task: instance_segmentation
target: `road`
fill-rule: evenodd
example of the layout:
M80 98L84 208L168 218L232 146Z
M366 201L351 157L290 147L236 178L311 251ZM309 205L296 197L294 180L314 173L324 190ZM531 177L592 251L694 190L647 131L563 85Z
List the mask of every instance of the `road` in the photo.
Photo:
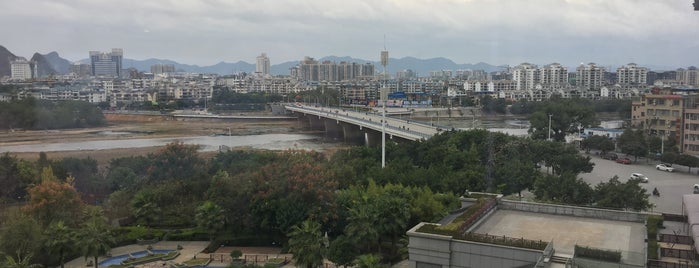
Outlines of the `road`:
M592 187L601 182L607 181L615 175L619 176L620 181L625 183L630 177L630 173L641 173L645 175L649 178L649 182L641 184L650 194L655 186L660 193L660 197L652 196L649 197L650 201L655 205L654 212L660 212L678 214L682 214L682 196L686 194L693 194L692 186L699 183L699 176L697 172L699 169L695 168L692 170L692 174L688 173L687 167L674 165L675 172L671 173L654 169L659 162L652 160L640 159L635 163L629 165L619 164L614 161L602 159L597 155L590 153L591 160L595 165L592 173L583 173L579 175L584 181L590 183ZM621 153L618 157L626 157ZM628 157L633 160L634 157Z

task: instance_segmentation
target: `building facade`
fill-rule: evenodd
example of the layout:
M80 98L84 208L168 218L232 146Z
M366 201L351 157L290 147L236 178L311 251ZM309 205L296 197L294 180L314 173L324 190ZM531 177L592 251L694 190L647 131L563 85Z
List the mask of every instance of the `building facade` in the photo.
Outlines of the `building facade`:
M34 78L36 75L36 64L26 60L25 58L19 58L11 62L11 78L14 80L28 80Z
M598 66L594 63L590 63L586 65L580 65L576 70L576 86L583 89L592 90L598 90L602 87L604 79L604 75L605 71L604 67Z
M110 52L89 51L91 66L91 75L95 76L116 77L122 77L122 70L123 50L119 48L115 48Z
M270 75L271 69L270 60L266 53L262 53L261 55L256 58L256 74L261 75Z
M647 85L647 81L648 69L646 68L637 66L635 63L630 63L626 65L618 68L617 67L616 82L621 85Z

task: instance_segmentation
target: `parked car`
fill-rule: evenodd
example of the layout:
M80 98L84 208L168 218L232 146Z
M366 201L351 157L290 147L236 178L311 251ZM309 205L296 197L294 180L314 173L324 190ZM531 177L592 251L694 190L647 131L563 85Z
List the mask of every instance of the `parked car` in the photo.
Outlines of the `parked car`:
M618 155L615 153L606 153L601 155L601 157L604 159L612 160L616 160L618 159Z
M640 173L632 173L630 177L630 179L636 179L641 181L639 182L648 183L649 179L644 175Z
M656 165L656 169L659 170L670 172L673 172L674 170L675 169L668 164L661 163L661 164Z
M620 158L616 160L617 163L626 164L630 164L631 162L632 161L628 158Z

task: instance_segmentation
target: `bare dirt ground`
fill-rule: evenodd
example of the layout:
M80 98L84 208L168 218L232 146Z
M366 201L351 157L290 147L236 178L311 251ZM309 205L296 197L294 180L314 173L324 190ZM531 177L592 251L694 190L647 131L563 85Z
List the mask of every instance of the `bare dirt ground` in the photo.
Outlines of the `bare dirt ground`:
M303 133L296 120L231 120L227 121L201 120L179 121L169 120L165 117L131 117L127 118L107 117L109 125L104 127L61 130L31 131L25 131L17 130L13 131L5 130L0 130L0 146L80 141L117 139L163 138L222 134L243 135L285 133ZM106 164L113 158L137 155L146 155L157 151L162 147L148 147L144 148L115 149L111 150L90 150L55 152L47 152L47 156L51 159L57 159L65 157L85 158L90 157L97 160L100 165ZM20 158L30 160L35 160L39 158L39 153L10 153ZM212 151L203 155L215 155ZM113 134L119 133L118 137Z

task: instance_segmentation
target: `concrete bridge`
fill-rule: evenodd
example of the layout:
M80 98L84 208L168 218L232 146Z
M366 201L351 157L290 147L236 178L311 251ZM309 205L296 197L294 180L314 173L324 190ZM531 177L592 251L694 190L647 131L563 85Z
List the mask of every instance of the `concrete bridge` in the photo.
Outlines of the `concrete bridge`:
M338 108L320 107L295 103L295 104L286 103L282 104L284 108L294 114L305 124L312 129L322 130L334 137L343 138L347 142L363 143L372 146L381 144L381 138L383 118L380 113L366 112L361 112ZM414 141L424 139L426 140L444 130L432 125L409 120L386 117L386 122L385 131L387 139Z

